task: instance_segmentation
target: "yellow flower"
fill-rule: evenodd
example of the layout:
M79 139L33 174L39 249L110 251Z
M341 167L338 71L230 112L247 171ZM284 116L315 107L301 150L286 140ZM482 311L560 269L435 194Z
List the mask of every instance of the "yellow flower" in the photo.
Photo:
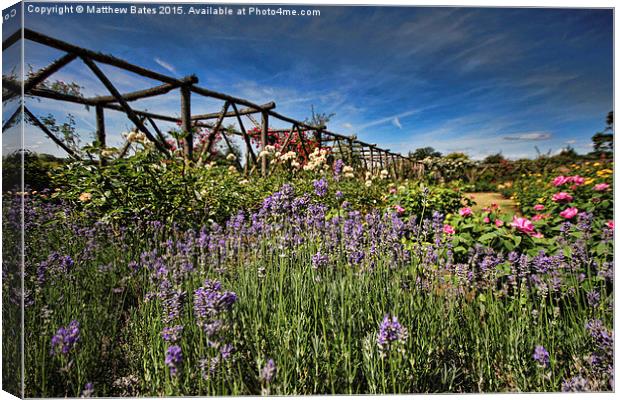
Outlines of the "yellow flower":
M91 200L92 198L92 194L88 193L89 192L84 192L79 196L79 200L82 202L86 202Z

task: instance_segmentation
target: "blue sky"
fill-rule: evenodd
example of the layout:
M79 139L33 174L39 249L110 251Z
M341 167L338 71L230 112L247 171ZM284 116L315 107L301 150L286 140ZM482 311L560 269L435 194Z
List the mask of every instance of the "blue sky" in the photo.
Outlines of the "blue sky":
M318 111L335 114L328 128L344 134L357 134L361 139L402 153L429 145L443 152L464 151L477 159L500 151L509 158L534 157L537 150L556 152L570 144L581 153L590 151L590 137L604 127L605 115L613 108L613 16L611 10L360 7L315 7L321 11L320 17L303 17L92 15L39 16L26 13L27 27L93 50L109 53L154 70L180 77L194 72L200 79L200 85L259 103L276 101L278 112L304 120L313 104ZM87 138L94 130L94 113L82 107L44 100L30 105L37 114L53 113L59 117L70 110ZM76 60L55 77L82 83L85 95L108 94L86 67ZM138 90L158 83L109 67L102 67L121 91ZM132 103L136 107L179 116L179 99L176 91L160 98ZM37 69L62 54L30 43L26 48L26 61ZM112 144L120 144L120 133L132 125L118 113L111 114L108 123ZM193 113L219 111L222 102L195 100ZM54 144L32 132L33 144L42 151L52 152Z

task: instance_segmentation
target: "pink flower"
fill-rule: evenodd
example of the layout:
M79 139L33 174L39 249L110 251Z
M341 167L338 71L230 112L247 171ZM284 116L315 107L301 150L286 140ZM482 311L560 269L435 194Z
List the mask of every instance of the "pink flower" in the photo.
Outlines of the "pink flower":
M614 228L614 221L612 220L610 220L606 222L606 226L611 229L613 230Z
M473 214L471 208L467 207L464 208L462 208L459 210L459 214L463 217L467 217Z
M525 218L514 216L513 219L513 223L512 221L511 226L515 228L519 231L525 233L529 235L533 233L534 231L534 226L532 222Z
M391 194L395 194L397 193L397 189L392 187L392 188L389 189L389 193Z
M404 213L405 211L405 210L402 206L398 205L395 205L394 207L397 213L398 214L400 215Z
M560 216L567 219L571 219L577 215L578 213L578 209L575 207L571 207L566 209L559 214Z
M500 227L504 225L504 222L502 220L498 219L496 219L495 222L496 227Z
M560 175L553 179L552 184L557 187L563 185L571 180L571 178Z
M576 175L568 178L569 180L577 186L578 186L582 185L585 181L585 178L582 177L578 175Z
M484 222L485 223L489 223L490 221L490 219L487 215L486 218L485 216L483 220Z
M532 217L533 222L534 221L538 221L544 219L545 216L542 214L537 214Z
M537 204L532 208L537 211L541 211L545 209L545 206L541 204Z
M596 191L604 191L608 189L610 185L606 183L599 183L601 184L596 184L593 189Z
M538 232L531 235L531 236L535 238L543 238L543 237L542 233Z
M573 200L573 197L569 194L565 192L561 192L557 193L552 196L552 200L555 202L569 202Z
M443 227L443 232L448 235L456 234L455 233L455 228L448 224L445 224Z

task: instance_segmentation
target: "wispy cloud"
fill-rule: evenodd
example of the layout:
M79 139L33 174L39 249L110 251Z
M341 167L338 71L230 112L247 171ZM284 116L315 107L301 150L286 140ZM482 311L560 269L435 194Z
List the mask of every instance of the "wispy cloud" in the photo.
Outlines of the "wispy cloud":
M173 66L169 63L157 57L155 57L154 60L156 63L165 69L173 73L173 74L177 74L177 72L174 66Z
M519 133L506 136L503 137L504 140L519 141L534 141L547 140L552 138L552 134L548 132L525 132L523 133Z
M394 117L392 121L392 124L397 127L397 128L402 129L402 125L399 118L398 117Z

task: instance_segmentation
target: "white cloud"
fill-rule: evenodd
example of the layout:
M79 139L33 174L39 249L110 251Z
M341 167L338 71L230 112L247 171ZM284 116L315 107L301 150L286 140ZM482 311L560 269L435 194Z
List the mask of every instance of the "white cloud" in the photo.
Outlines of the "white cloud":
M564 143L569 144L575 144L576 142L576 140L572 139L573 140L568 140Z
M399 118L398 117L394 117L392 121L392 124L397 127L397 128L402 129L402 125Z
M345 129L352 130L353 130L353 126L352 124L347 122L342 125Z
M177 72L175 68L170 64L164 61L157 57L155 57L154 60L156 63L165 69L173 73L173 74L177 74Z
M503 140L533 141L547 140L552 137L551 133L547 132L525 132L504 136Z

